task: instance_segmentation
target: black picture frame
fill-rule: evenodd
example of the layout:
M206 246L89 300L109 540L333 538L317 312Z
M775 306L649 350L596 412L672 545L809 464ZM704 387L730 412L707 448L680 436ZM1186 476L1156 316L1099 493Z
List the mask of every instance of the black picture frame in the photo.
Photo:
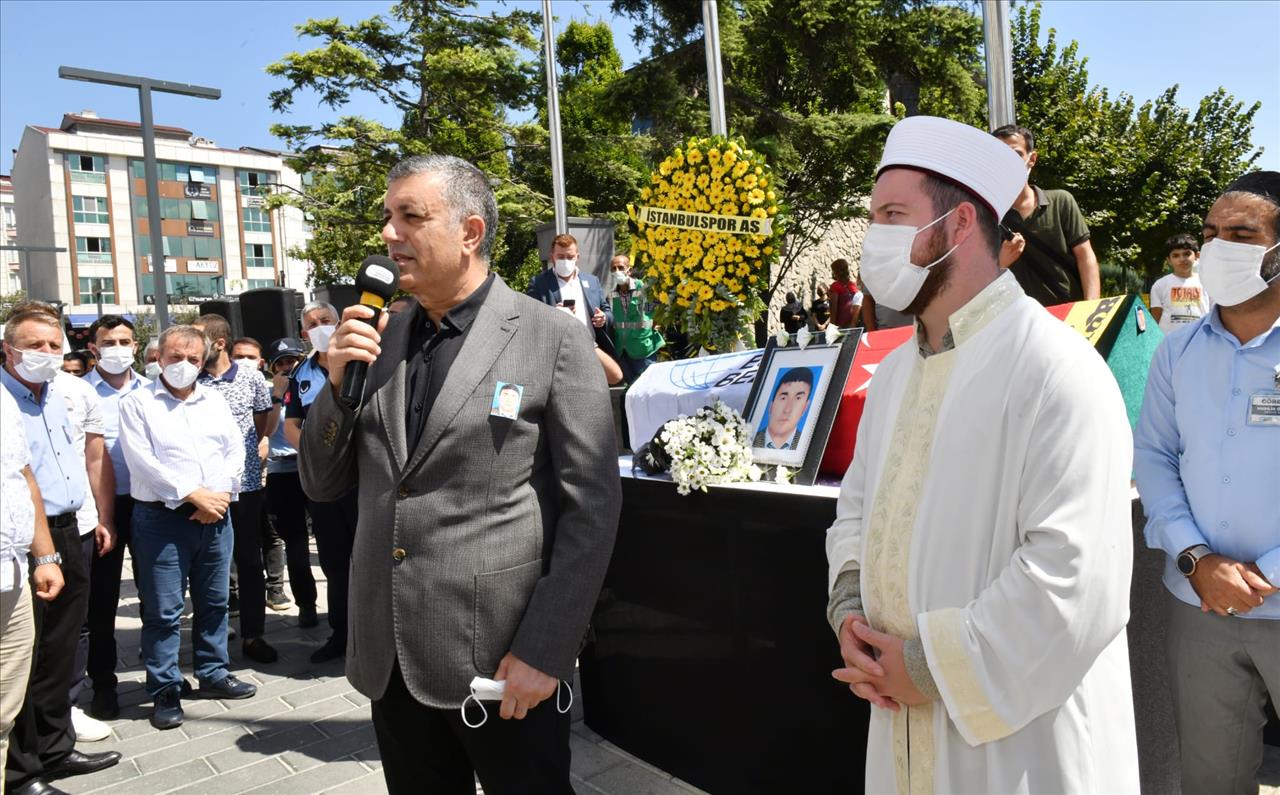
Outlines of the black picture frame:
M774 383L790 359L798 366L831 368L814 387L809 401L817 408L816 423L798 448L803 461L794 462L757 460L757 464L766 468L766 480L778 465L797 468L791 482L798 485L812 485L816 480L820 466L862 331L862 329L840 329L838 340L829 344L822 333L815 334L815 339L802 349L793 336L786 347L778 345L776 338L769 339L764 350L764 355L747 401L743 415L748 424L748 440L753 442L765 408L759 404L772 398ZM814 422L807 414L802 423ZM758 449L752 444L753 456Z

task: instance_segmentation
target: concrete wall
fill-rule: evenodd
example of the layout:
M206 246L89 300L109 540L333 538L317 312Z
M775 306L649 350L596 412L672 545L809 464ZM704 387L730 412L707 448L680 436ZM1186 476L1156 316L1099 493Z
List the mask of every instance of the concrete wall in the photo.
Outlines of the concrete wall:
M788 291L794 292L806 307L813 301L816 287L820 287L825 291L832 281L830 267L832 260L845 257L852 265L852 274L856 279L858 258L862 239L868 224L866 219L858 218L833 223L821 240L801 256L786 275L774 295L769 308L769 334L774 334L781 329L777 314L786 302L785 296ZM774 265L771 281L777 278L778 266Z

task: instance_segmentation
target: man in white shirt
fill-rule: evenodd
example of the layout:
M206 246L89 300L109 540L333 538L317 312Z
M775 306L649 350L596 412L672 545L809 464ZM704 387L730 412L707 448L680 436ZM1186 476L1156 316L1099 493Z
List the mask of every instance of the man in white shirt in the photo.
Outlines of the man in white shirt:
M183 719L181 700L186 683L178 664L184 584L189 581L194 611L192 631L195 671L200 684L198 695L211 698L246 698L255 694L257 688L230 675L227 641L229 570L234 538L228 508L239 492L244 466L243 436L226 402L219 394L195 382L209 354L209 340L194 327L179 325L165 330L160 338L161 375L155 382L126 396L120 403L120 439L131 476L131 493L135 501L133 520L133 553L137 561L138 587L143 608L142 655L147 674L146 687L156 705L150 722L160 730L178 727Z
M63 581L60 566L52 560L55 550L48 526L38 485L29 465L29 453L19 406L8 390L0 389L0 790L3 785L9 733L24 701L35 642L35 630L30 591L26 588L28 552L37 559L37 564L31 575L36 596L45 601L52 601L62 589Z
M551 251L551 267L533 278L527 291L530 296L572 314L592 333L597 345L611 357L615 352L612 329L613 316L600 283L595 275L580 270L578 244L571 234L560 234L553 239Z
M1150 294L1152 315L1166 334L1180 326L1192 324L1209 312L1211 301L1195 269L1198 261L1200 246L1194 236L1187 234L1177 234L1166 240L1167 261L1173 272L1162 277L1153 284Z
M87 673L93 684L93 699L88 712L100 720L113 720L120 716L116 690L117 645L115 635L115 625L119 602L124 550L131 542L131 523L133 500L129 493L130 479L122 448L119 444L119 404L123 397L151 382L133 370L137 349L133 323L120 315L104 315L90 326L90 347L97 359L97 365L83 380L96 390L102 404L103 440L115 480L115 490L112 517L117 540L111 550L94 558L91 570L88 622L89 638Z
M1138 792L1137 754L1125 632L1132 556L1129 493L1132 441L1123 399L1105 363L1082 337L1050 316L997 263L1001 240L997 224L1025 184L1025 165L1010 149L978 129L945 119L917 116L898 121L887 139L871 199L871 223L863 242L860 273L878 302L917 318L917 343L900 346L881 363L872 382L852 463L842 483L835 522L827 533L831 619L846 666L833 675L874 706L867 739L866 792Z

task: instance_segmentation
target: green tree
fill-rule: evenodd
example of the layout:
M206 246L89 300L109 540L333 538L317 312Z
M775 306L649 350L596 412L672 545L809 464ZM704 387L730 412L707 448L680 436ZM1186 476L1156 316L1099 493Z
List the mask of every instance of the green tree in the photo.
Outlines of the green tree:
M321 45L308 51L291 53L266 68L286 83L269 94L273 110L286 113L304 92L314 92L325 106L339 111L356 95L374 96L399 120L395 126L349 114L316 126L277 124L271 130L298 153L290 165L310 177L300 195L279 194L271 203L293 202L310 214L314 237L299 254L316 264L311 283L320 285L353 273L366 254L382 250L378 237L385 174L394 163L414 153L454 154L478 165L494 180L503 217L522 218L549 201L511 178L511 148L526 145L537 134L507 120L508 109L529 105L538 91L536 62L528 53L537 47L534 12L523 10L478 14L471 0L404 0L393 5L386 17L378 15L350 25L337 18L313 19L297 27L298 35L319 38ZM494 260L500 271L509 258L501 227ZM514 271L523 259L522 253L514 257Z

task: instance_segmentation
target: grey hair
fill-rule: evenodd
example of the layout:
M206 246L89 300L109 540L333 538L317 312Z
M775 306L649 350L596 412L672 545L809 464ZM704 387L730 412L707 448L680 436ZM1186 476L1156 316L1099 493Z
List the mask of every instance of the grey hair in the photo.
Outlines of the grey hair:
M485 225L485 231L477 255L486 262L490 261L497 229L498 211L494 193L484 172L469 162L453 156L433 154L412 156L396 164L389 172L387 178L388 185L400 179L421 174L437 174L442 182L442 197L452 213L453 220L460 224L468 217L473 215L481 217Z
M159 343L158 339L151 339L145 347L143 353L144 357L151 352L159 350Z
M211 346L211 341L201 330L191 325L173 325L162 331L157 341L158 349L162 352L170 337L175 337L184 340L199 340L203 346L203 357L208 357Z
M327 302L315 300L308 303L304 306L300 314L300 323L304 320L306 315L314 311L322 309L328 310L333 316L336 319L340 318L340 315L334 306Z

